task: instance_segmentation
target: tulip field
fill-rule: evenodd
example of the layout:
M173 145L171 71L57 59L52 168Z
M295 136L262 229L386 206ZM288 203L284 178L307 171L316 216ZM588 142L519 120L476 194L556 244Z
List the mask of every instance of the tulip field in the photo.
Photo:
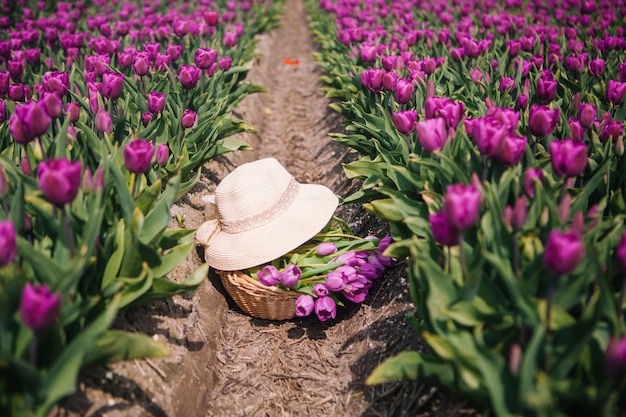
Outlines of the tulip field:
M403 261L414 311L407 319L427 349L403 352L373 367L366 383L372 386L406 379L445 389L486 416L626 416L626 321L623 316L626 290L626 170L623 133L626 108L626 1L574 0L303 0L317 50L314 54L331 110L341 115L344 129L330 134L333 141L351 150L354 158L342 168L346 181L359 180L359 190L342 198L342 205L359 204L387 225L393 241L383 255ZM267 90L248 81L258 35L280 26L283 1L205 0L185 2L171 0L47 2L1 0L0 17L0 416L46 416L52 407L76 390L78 373L87 366L167 354L162 345L147 335L111 328L116 317L126 308L195 291L208 275L206 263L179 283L167 277L195 248L194 230L171 228L171 207L198 183L202 166L219 155L250 149L236 134L255 130L233 112L245 97Z

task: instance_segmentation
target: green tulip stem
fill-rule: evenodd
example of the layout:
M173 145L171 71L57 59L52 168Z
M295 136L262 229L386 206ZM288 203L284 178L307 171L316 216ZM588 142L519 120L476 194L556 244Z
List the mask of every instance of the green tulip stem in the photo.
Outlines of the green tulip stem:
M626 276L622 277L622 282L620 294L618 301L617 308L617 318L619 333L622 334L622 323L623 305L625 297L626 291Z
M71 258L74 258L74 246L68 219L67 213L65 209L65 207L64 206L61 210L62 220L64 230L66 237L68 248L70 255Z
M549 339L551 336L551 311L555 289L556 289L557 277L556 275L552 275L550 279L548 288L547 292L546 309L546 337Z
M518 280L519 278L520 271L519 248L519 243L518 241L519 237L519 233L517 229L513 232L512 250L514 274Z
M136 192L137 184L137 176L135 173L131 173L131 184L132 182L131 191L131 195L134 200Z
M33 336L30 343L30 362L33 367L37 367L37 360L38 340L38 336L37 332L33 332Z
M459 254L462 271L462 281L465 282L468 274L466 262L466 255L464 246L463 231L460 233L459 244Z

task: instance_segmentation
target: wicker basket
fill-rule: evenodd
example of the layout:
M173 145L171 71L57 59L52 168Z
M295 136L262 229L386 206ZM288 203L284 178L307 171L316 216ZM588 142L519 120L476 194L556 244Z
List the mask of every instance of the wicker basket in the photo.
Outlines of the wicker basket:
M295 304L296 300L302 293L295 291L287 291L277 287L271 287L265 286L247 275L239 271L216 271L219 276L225 288L236 303L243 311L254 317L273 320L287 320L295 317Z

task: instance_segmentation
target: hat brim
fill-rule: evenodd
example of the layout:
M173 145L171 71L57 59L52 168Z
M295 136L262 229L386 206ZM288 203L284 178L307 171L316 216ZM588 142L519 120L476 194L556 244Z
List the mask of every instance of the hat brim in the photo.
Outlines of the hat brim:
M228 233L221 231L214 237L205 252L206 262L215 269L226 271L233 271L246 269L264 264L278 258L295 249L312 238L326 226L338 206L338 198L329 188L318 184L300 184L297 196L289 207L278 217L269 223L254 229L238 233Z

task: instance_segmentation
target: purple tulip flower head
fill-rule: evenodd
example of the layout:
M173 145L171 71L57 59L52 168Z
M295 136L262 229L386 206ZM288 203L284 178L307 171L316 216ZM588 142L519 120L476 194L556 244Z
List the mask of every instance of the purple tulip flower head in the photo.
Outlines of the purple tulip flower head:
M314 310L319 320L323 322L332 319L336 318L336 304L334 300L330 297L322 297L315 300Z
M609 80L607 84L606 91L606 99L608 103L615 105L619 105L623 100L626 93L626 82L622 82L613 80Z
M626 372L626 336L619 339L615 337L611 337L608 343L604 360L605 374L608 378L620 380Z
M499 154L506 136L508 135L508 125L502 124L500 120L493 116L488 116L474 119L471 128L472 139L481 154L488 157L494 157Z
M495 156L496 160L506 165L512 166L518 163L524 155L527 143L527 138L524 136L520 136L512 134L507 134L504 138L502 145L499 151Z
M523 186L524 192L530 199L534 198L535 194L535 182L537 181L542 184L544 178L543 171L539 168L529 168L525 173L523 177Z
M359 278L349 283L344 287L343 291L343 295L350 301L356 303L362 303L368 295L369 289L371 286L371 281L370 281L363 277L359 277Z
M450 223L447 218L446 212L442 210L438 213L429 215L429 221L434 240L439 244L446 246L454 246L459 244L460 238L460 230Z
M45 133L48 129L52 120L46 111L42 103L29 101L23 104L15 106L15 113L11 115L9 122L9 129L15 141L21 144L26 144Z
M95 126L100 132L107 133L111 133L113 130L113 125L109 113L101 107L96 113L94 120Z
M587 129L591 127L595 121L597 116L597 113L595 105L590 103L581 103L578 114L578 119L582 128Z
M282 271L280 280L283 285L288 288L295 286L299 281L302 273L300 269L297 265L291 264L286 267Z
M50 159L40 162L37 169L38 177L38 186L48 201L58 207L61 207L74 200L79 190L81 178L82 166L81 161L72 162L64 158L58 159Z
M531 106L529 113L529 129L532 134L537 137L545 137L551 134L554 130L558 122L560 112L558 108L554 109L549 109L547 106L537 105L536 104Z
M193 65L181 65L178 74L178 78L183 88L190 90L196 87L202 73L200 68Z
M56 321L60 312L62 299L60 294L51 292L49 288L43 284L35 285L27 283L24 288L22 294L20 308L20 317L23 323L34 331L39 332L46 330L52 327Z
M587 166L588 156L588 150L587 145L583 142L577 142L569 138L562 141L556 140L550 141L549 150L551 161L551 165L553 170L556 175L567 177L576 177L582 174Z
M160 165L162 166L166 164L168 160L169 156L169 149L167 144L159 144L157 148L156 155L156 162Z
M313 312L315 305L315 301L311 295L306 294L299 296L296 300L296 305L295 312L296 316L300 317L304 317L308 316Z
M312 290L313 292L318 298L328 296L330 293L330 291L325 284L319 283L317 283L313 285Z
M146 52L139 52L134 55L132 66L135 74L141 77L145 76L149 74L150 64L150 55Z
M142 139L135 139L123 148L123 153L124 165L129 172L137 174L146 173L150 168L155 149L153 145L149 141Z
M197 120L197 113L191 110L187 109L186 110L185 109L181 118L181 123L182 127L186 129L194 126Z
M316 254L321 256L325 256L333 254L333 253L337 252L337 248L334 242L324 242L319 244L316 248Z
M427 119L416 123L415 127L420 145L427 151L431 153L435 151L443 149L444 146L448 138L445 120L441 117L436 117L438 118Z
M61 97L65 96L68 92L70 87L69 76L67 72L50 71L45 73L42 77L41 83L44 91L57 93Z
M556 230L552 230L549 235L545 248L543 256L543 264L546 269L558 275L564 275L573 272L585 255L585 246L579 234L574 232L563 232Z
M15 256L17 247L16 246L16 233L14 225L11 221L7 220L8 221L0 221L0 267L7 265L12 262Z
M414 110L407 110L405 111L398 111L392 113L392 117L394 125L399 132L405 135L409 134L415 130L415 125L417 117L417 112Z
M415 88L413 81L403 78L399 78L395 84L394 97L398 104L405 104L409 102L413 95Z
M444 201L444 209L448 220L452 225L458 229L463 230L472 226L478 218L480 209L481 195L479 191L474 185L454 184L446 187L446 193Z
M71 120L69 121L73 123L77 122L80 116L80 106L75 102L68 102L66 105L66 109L65 109L67 117Z
M550 71L546 70L537 80L536 87L536 94L540 101L546 103L552 101L556 96L556 90L557 84L556 80Z
M151 113L156 114L162 112L165 106L166 98L165 94L161 92L149 92L147 99L148 105L148 109Z
M209 69L212 65L216 63L218 58L218 51L208 48L199 48L195 50L194 58L195 64L198 68L203 69Z
M589 63L588 67L589 71L590 74L595 77L599 77L603 75L605 70L605 62L603 59L597 58L596 59L592 59Z
M145 127L149 124L152 119L153 115L151 112L143 112L141 118L142 125Z
M124 74L113 72L107 72L102 75L102 81L103 85L102 90L102 95L107 98L114 100L118 99L122 94L123 89L124 85Z
M279 270L275 267L271 265L267 265L260 269L257 273L258 278L260 283L266 286L277 286L281 279L281 274Z
M44 109L51 119L55 119L61 116L63 112L63 104L61 98L55 93L46 93L44 92L40 99L40 105L42 105Z

